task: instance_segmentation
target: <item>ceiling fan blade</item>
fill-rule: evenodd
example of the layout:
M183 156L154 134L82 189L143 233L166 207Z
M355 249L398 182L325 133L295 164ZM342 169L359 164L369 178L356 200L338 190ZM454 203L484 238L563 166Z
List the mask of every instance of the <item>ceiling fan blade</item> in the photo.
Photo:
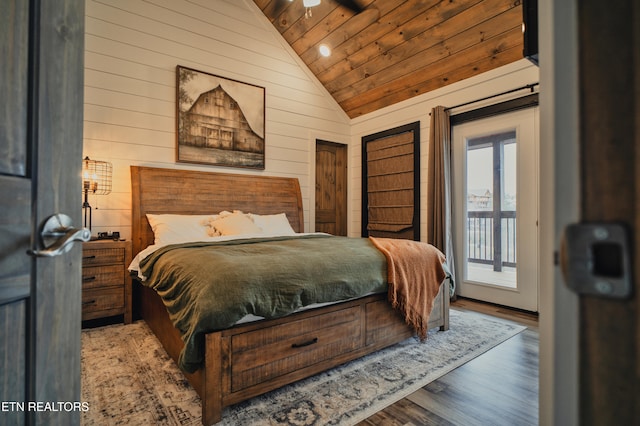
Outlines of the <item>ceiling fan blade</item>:
M335 0L337 3L351 10L356 14L361 12L365 9L360 6L359 6L357 2L353 0Z

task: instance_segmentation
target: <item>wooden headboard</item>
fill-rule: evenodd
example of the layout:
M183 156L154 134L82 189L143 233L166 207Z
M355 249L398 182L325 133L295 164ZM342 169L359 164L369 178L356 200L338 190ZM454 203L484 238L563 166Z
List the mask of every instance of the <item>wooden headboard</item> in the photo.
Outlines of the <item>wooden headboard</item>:
M157 214L213 214L225 210L238 210L259 214L268 214L285 213L293 229L297 232L303 232L304 228L302 199L298 179L292 178L220 173L174 169L131 166L132 204L132 242L134 255L154 242L153 233L146 217L146 213Z

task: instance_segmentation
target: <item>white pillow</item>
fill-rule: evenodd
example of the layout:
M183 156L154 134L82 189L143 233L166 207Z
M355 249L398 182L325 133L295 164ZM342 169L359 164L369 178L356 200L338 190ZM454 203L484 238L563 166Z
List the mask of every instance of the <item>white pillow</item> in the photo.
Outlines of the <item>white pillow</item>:
M195 241L203 241L209 239L207 223L211 220L216 218L216 215L189 215L167 214L146 214L147 218L154 233L155 241L156 245L174 244Z
M291 235L295 233L288 220L285 213L269 215L260 215L249 213L248 215L258 227L262 229L263 233L271 235Z
M208 225L213 228L223 236L232 235L259 234L262 233L261 228L256 225L248 216L241 212L237 211L231 214L225 215L214 220L208 222Z

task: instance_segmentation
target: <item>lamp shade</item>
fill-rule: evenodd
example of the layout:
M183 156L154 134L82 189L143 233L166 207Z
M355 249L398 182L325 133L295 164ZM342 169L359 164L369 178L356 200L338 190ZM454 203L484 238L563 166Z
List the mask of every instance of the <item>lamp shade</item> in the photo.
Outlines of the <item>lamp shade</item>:
M303 3L304 7L312 7L317 6L320 4L321 0L303 0Z
M88 156L83 159L82 174L82 189L84 193L89 192L96 195L105 195L110 193L112 189L112 164L105 161L90 160Z

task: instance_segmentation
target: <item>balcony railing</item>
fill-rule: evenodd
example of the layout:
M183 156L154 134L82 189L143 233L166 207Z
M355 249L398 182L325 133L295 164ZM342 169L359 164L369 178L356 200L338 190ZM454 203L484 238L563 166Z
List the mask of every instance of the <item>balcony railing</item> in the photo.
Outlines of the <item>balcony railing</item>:
M467 243L468 249L467 258L469 262L476 263L493 265L494 271L501 271L503 266L516 267L516 211L501 211L497 212L489 211L469 211L467 214L467 221L468 239ZM500 226L494 226L496 219L496 214L499 214ZM494 243L499 240L499 244Z

